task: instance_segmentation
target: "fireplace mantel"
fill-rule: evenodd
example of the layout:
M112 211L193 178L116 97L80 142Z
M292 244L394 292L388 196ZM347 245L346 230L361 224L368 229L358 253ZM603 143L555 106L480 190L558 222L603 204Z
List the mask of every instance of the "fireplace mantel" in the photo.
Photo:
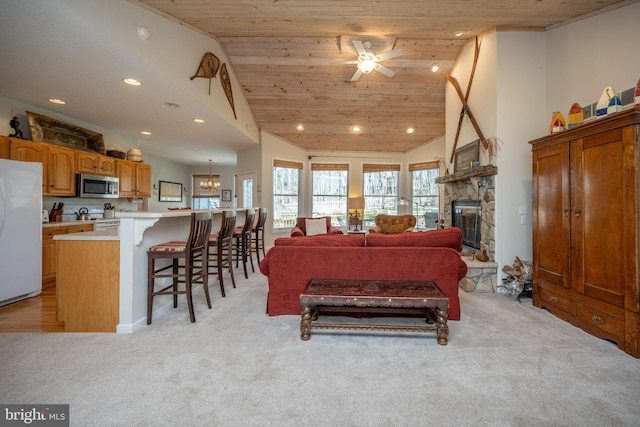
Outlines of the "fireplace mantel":
M475 177L483 177L488 176L497 175L498 171L497 167L492 165L486 165L467 169L447 175L436 178L435 183L442 184L456 182L466 180Z

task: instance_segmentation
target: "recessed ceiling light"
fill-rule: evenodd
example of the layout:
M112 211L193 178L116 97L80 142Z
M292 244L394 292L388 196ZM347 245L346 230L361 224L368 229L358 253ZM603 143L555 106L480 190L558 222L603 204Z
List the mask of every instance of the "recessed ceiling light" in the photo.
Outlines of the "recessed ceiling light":
M414 133L415 129L411 127L410 127L405 131L410 134Z
M439 66L437 64L433 64L435 65L432 65L431 70L431 72L437 72L439 70Z
M123 82L129 85L134 86L139 86L143 84L139 81L135 79L131 78L123 78Z
M148 28L147 28L143 26L138 26L137 29L138 36L143 40L148 40L150 36L150 32L149 32Z
M196 123L200 124L205 123L205 120L204 120L200 118L195 118L192 120Z
M360 127L356 125L357 126L353 126L352 128L353 132L360 132L361 130L361 128Z
M140 133L144 135L151 135L151 132L149 131L141 131Z
M459 37L463 35L465 33L462 31L458 31L454 33L455 37Z
M66 101L60 99L54 98L49 98L48 101L55 104L64 105L66 104Z
M303 131L304 130L304 126L302 124L298 124L300 125L297 125L296 129L299 131Z

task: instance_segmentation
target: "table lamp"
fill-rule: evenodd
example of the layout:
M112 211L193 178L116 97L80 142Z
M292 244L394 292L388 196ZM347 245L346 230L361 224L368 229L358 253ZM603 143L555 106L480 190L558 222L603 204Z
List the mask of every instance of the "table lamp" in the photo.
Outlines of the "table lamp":
M355 198L350 198L348 199L349 205L349 209L351 209L355 210L356 223L356 227L353 231L361 231L358 229L359 221L358 210L364 210L365 205L365 201L364 197L353 197Z

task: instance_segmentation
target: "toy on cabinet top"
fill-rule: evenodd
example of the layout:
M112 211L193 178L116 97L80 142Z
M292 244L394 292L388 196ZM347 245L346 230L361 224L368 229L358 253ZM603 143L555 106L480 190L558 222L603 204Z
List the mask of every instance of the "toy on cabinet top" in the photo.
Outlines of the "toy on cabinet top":
M622 103L619 95L611 86L607 86L604 90L597 104L596 116L599 117L618 112L622 110Z
M640 106L640 80L638 80L635 90L634 95L634 103L636 106Z
M577 103L573 103L569 111L569 115L568 126L569 129L574 127L583 123L584 119L583 118L583 108Z
M566 122L563 116L560 112L554 112L552 116L552 119L550 124L549 133L555 133L566 130Z

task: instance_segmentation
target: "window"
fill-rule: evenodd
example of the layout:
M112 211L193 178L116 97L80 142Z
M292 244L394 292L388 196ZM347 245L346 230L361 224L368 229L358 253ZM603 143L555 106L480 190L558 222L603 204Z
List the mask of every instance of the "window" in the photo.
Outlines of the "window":
M332 224L339 227L348 225L346 220L347 212L348 188L348 164L317 164L313 163L311 167L312 173L312 216L330 216L332 219Z
M398 192L398 177L400 169L400 165L368 164L363 164L363 195L365 198L365 207L363 219L363 227L371 227L375 226L374 220L376 215L381 214L397 214Z
M439 216L439 186L435 181L439 176L439 166L437 161L432 162L426 162L409 165L409 170L411 174L412 186L412 211L417 219L417 227L429 229L433 229L437 228L436 222Z
M193 194L192 199L192 209L215 209L220 207L220 191L216 190L208 191L202 190L200 183L208 181L210 175L194 174L192 177L192 190ZM212 177L214 182L220 182L220 175L213 174Z
M299 213L299 190L300 172L303 167L302 163L274 160L273 169L273 230L279 229L290 228L294 226Z

